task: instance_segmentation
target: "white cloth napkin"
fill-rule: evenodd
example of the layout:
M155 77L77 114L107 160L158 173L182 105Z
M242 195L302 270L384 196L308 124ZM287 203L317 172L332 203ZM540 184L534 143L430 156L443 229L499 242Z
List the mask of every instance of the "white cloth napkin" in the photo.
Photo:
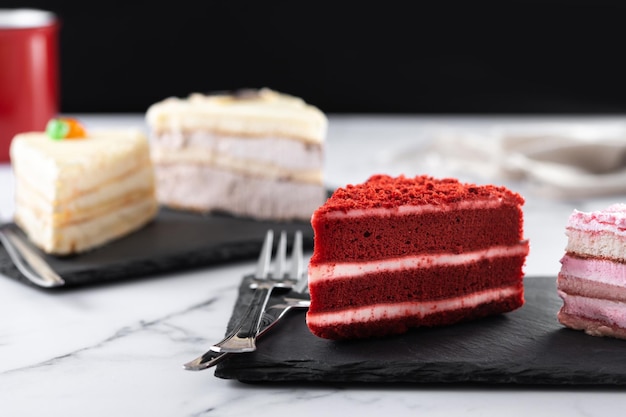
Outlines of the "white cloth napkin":
M490 129L486 134L457 131L448 131L437 136L433 143L433 149L445 163L457 165L457 169L465 169L486 177L525 181L537 193L556 198L569 199L626 194L626 124L612 123L602 125L542 124L529 127L500 126Z

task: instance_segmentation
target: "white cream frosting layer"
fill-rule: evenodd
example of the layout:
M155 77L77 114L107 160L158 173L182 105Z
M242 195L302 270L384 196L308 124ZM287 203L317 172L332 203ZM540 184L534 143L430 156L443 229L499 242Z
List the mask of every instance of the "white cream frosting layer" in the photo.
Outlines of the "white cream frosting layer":
M154 132L202 130L246 136L272 136L287 137L313 143L320 143L324 141L327 129L327 118L319 109L305 103L302 99L267 89L240 96L227 94L219 95L204 95L196 93L185 99L172 97L152 105L148 110L146 116L147 123Z
M467 296L457 297L441 300L425 302L384 303L332 312L314 313L308 312L307 321L315 326L331 326L345 323L366 322L405 317L409 316L418 317L425 317L442 312L474 307L514 295L520 290L517 286L482 291Z
M427 213L452 211L468 209L484 209L497 208L502 206L502 199L489 199L491 200L473 201L461 201L444 205L406 205L390 208L378 207L380 208L352 209L346 212L339 210L326 213L323 215L328 218L353 218L377 216L382 217L402 215L417 215Z
M362 262L326 263L309 266L309 281L311 285L328 280L347 279L380 272L393 272L397 271L430 268L438 266L454 266L477 262L481 260L524 255L528 254L528 244L526 240L514 246L499 246L477 251L458 254L439 254L410 256L398 258Z

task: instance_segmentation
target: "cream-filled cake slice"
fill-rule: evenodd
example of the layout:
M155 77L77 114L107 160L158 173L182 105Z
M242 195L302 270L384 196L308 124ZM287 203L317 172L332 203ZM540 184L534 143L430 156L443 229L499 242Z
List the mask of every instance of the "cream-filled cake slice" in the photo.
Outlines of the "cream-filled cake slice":
M314 250L308 268L311 303L306 316L307 326L314 335L329 339L351 339L402 334L412 328L447 325L512 311L524 305L523 268L530 245L523 235L523 197L503 187L462 183L454 178L437 179L425 175L414 177L375 175L363 183L340 187L313 215L311 222L314 232Z
M47 253L65 255L86 251L128 234L142 227L156 216L158 208L155 190L154 172L149 153L149 146L146 136L138 131L120 131L92 131L83 138L54 140L47 133L37 132L20 134L13 139L11 147L11 160L15 178L15 221L34 244Z
M626 204L614 204L603 210L588 212L574 211L569 217L566 228L568 240L565 254L561 260L562 265L557 280L557 290L564 304L558 313L558 319L564 326L583 331L594 336L608 336L626 339Z
M319 109L305 103L302 99L266 89L256 90L243 90L237 93L208 95L193 94L186 98L169 98L150 107L146 115L151 134L152 156L157 178L157 194L160 203L175 208L204 212L223 211L239 216L279 220L309 220L313 212L326 198L323 182L323 153L328 119Z

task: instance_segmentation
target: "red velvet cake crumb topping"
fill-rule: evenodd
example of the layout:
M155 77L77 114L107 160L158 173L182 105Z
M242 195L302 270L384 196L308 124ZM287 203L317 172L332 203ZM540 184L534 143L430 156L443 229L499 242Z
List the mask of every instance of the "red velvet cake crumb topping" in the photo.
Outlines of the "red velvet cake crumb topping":
M394 177L386 175L374 175L364 183L356 185L350 185L336 190L326 204L318 210L321 214L333 211L347 211L353 209L384 208L391 208L406 205L429 205L448 204L463 201L478 201L497 198L503 199L512 205L522 205L524 201L523 197L505 188L492 185L479 185L468 183L462 183L453 178L437 179L426 175L409 178L404 176Z

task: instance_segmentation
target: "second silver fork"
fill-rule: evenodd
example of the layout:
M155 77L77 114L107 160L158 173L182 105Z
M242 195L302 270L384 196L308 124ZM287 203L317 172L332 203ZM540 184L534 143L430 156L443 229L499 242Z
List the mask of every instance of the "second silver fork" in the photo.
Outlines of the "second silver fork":
M273 231L269 230L266 234L265 239L255 274L255 289L252 301L238 324L223 340L211 346L210 350L215 352L234 353L250 352L256 350L256 337L259 332L263 316L272 292L275 288L291 288L304 272L303 264L302 235L301 231L296 232L292 249L291 270L287 273L286 249L287 245L286 231L281 233L274 265L274 273L270 269L273 241Z

